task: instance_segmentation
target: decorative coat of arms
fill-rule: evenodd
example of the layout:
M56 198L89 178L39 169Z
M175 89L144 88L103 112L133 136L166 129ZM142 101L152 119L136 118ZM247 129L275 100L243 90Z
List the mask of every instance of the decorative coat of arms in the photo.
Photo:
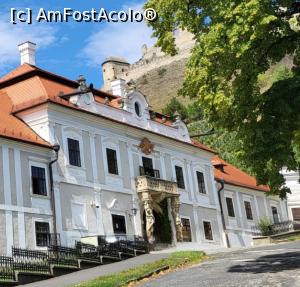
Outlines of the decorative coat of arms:
M153 152L154 148L154 144L152 144L148 138L143 138L139 146L139 147L144 154L147 155L151 154Z

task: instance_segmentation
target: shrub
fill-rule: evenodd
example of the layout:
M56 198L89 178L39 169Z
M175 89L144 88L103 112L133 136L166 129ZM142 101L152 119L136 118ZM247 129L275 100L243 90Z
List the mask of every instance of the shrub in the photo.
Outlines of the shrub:
M261 218L259 221L258 225L261 232L263 236L268 236L273 234L273 230L272 223L269 218Z

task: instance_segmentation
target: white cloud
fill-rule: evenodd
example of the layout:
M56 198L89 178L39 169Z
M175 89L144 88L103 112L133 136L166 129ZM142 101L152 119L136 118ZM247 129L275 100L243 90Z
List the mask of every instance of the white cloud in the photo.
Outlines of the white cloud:
M10 17L5 17L5 15L1 15L0 26L0 43L1 41L0 50L0 71L4 70L8 66L18 63L19 59L18 44L26 41L30 41L36 43L38 49L47 47L55 42L56 38L55 34L56 30L50 27L39 23L31 25L23 24L22 23L14 25L9 22Z
M122 23L124 22L112 23L112 22L102 26L100 22L100 28L88 38L85 46L82 51L80 56L86 59L90 65L94 66L102 63L107 57L112 56L124 57L128 62L133 62L139 59L142 55L141 48L143 44L151 45L156 41L151 36L152 32L151 28L148 27L145 22L130 22ZM119 9L125 11L131 8L137 11L142 11L142 5L127 5Z

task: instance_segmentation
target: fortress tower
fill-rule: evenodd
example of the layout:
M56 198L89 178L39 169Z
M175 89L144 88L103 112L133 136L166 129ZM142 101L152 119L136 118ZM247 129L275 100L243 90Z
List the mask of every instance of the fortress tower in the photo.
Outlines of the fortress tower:
M176 31L176 45L178 50L178 54L174 56L170 56L163 53L159 47L148 47L145 45L142 46L142 58L133 64L129 64L125 59L121 58L109 57L102 65L104 85L102 89L105 91L110 91L110 82L114 79L124 79L126 82L132 79L134 80L138 89L139 90L148 97L153 109L160 111L169 101L172 97L177 96L177 92L181 88L184 78L184 74L185 66L190 55L191 50L195 43L193 35L185 31ZM182 100L187 101L187 99Z
M110 91L110 82L121 77L119 76L127 72L130 66L130 64L125 60L127 59L116 57L108 57L102 64L102 69L104 85L102 89L106 91Z

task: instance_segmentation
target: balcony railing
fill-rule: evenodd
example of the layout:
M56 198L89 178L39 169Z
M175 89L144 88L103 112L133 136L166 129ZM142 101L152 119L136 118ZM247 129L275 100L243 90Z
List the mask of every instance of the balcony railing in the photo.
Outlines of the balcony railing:
M146 168L142 166L139 167L140 175L141 176L147 176L155 178L160 178L160 171L155 169L147 168Z
M160 195L161 193L165 193L171 196L178 196L178 191L177 184L176 182L164 180L157 178L144 175L145 176L141 176L137 177L136 182L137 192L151 192L154 196L155 194Z

